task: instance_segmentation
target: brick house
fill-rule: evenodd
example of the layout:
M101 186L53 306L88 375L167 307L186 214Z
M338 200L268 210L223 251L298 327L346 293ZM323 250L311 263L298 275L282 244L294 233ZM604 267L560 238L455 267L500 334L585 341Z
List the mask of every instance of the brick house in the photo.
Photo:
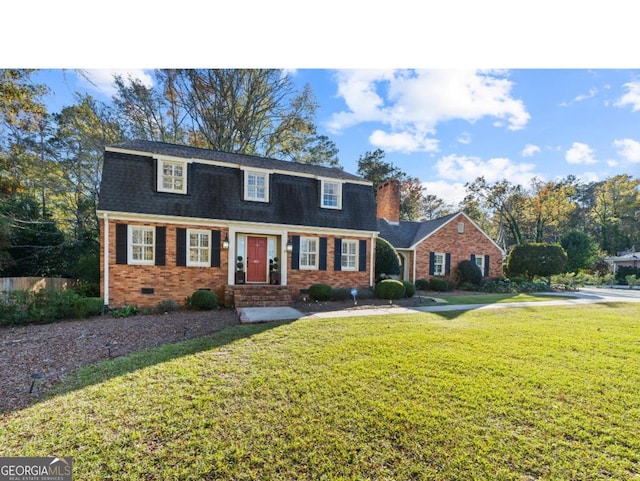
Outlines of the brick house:
M391 243L401 258L401 279L413 282L417 279L438 276L446 277L453 274L458 263L463 260L471 260L479 266L485 277L502 276L504 252L498 245L463 212L459 212L431 220L418 222L400 221L400 184L396 181L387 181L378 188L377 197L377 217L379 236Z
M183 304L185 299L198 289L210 289L227 305L286 305L315 283L325 283L337 287L370 287L374 281L374 252L377 233L375 202L371 182L338 169L157 142L134 140L106 147L99 201L101 293L107 306L136 305L140 307L154 306L161 301L170 300Z

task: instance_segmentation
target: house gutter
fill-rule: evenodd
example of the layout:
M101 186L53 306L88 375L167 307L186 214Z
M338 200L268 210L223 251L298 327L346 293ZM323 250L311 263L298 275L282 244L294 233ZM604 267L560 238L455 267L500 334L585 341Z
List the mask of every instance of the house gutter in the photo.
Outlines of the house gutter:
M107 312L108 311L109 295L109 224L108 213L104 212L103 216L104 226L104 254L103 252L104 260L104 301L103 299L104 307L104 311Z

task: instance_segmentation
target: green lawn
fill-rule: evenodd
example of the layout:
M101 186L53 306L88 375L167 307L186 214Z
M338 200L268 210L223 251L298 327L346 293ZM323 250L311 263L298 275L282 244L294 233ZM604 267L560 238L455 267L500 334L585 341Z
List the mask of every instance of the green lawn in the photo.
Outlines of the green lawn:
M213 336L109 361L86 368L56 396L30 408L0 418L0 456L73 456L76 480L338 480L640 480L640 305L619 303L571 307L529 307L489 312L480 311L295 321L291 323L233 327Z
M534 302L554 300L572 299L576 296L566 295L551 295L540 293L508 293L504 294L492 293L466 294L453 294L443 293L440 295L434 296L445 300L450 304L462 305L463 304L483 304L502 303L525 302Z

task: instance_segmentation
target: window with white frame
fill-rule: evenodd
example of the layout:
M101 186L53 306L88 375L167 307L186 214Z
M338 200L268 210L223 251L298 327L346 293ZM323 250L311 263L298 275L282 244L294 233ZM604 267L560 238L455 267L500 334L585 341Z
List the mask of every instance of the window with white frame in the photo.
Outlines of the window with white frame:
M358 266L357 264L358 260L358 241L354 240L346 240L342 239L341 256L341 270L346 271L353 271L357 270Z
M300 237L300 254L299 265L300 269L318 269L318 239L314 238L310 238Z
M162 160L158 160L158 177L157 190L163 192L186 194L187 190L187 166L186 162Z
M245 178L244 199L253 201L268 202L269 182L269 176L267 172L245 171Z
M443 253L435 253L434 256L434 260L433 271L434 275L444 275L445 273L445 254Z
M338 181L328 180L322 180L321 183L322 195L322 199L321 204L323 208L342 209L342 183Z
M210 258L211 232L206 230L200 230L188 229L187 232L188 245L187 266L202 267L206 267L210 266Z
M129 225L128 264L153 265L155 260L155 228L146 226L135 226Z
M485 271L484 264L484 259L485 261L484 255L480 255L476 254L475 257L475 261L476 265L480 268L480 270L483 274L483 276Z

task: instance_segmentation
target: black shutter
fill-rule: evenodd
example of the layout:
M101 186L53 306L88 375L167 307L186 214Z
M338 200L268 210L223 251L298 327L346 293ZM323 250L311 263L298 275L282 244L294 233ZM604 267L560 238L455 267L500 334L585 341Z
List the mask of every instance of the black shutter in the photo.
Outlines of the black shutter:
M186 243L186 228L176 228L176 266L186 266L186 250L187 252Z
M166 262L166 227L156 227L155 232L155 265L160 266L164 266Z
M446 253L445 256L445 275L450 275L451 263L451 255L450 253Z
M300 242L300 236L292 236L292 244L293 248L292 250L291 265L291 269L299 270Z
M435 258L435 254L434 252L430 252L429 255L429 275L434 275L435 270L434 268Z
M471 261L475 263L476 259L476 258L475 254L471 254L470 259Z
M212 230L211 233L211 264L210 262L211 267L220 267L221 263L220 256L221 231L217 230Z
M319 240L319 270L327 271L327 238L321 237Z
M366 271L367 267L367 250L366 245L367 247L367 241L365 240L360 240L359 243L359 271L364 272Z
M116 224L116 264L127 264L128 258L127 246L128 242L128 228L127 224Z
M342 246L342 239L340 238L335 238L334 241L334 271L341 271L341 262L342 254L341 250Z
M484 276L487 277L489 276L490 269L490 257L489 255L485 255L484 260Z
M157 192L159 169L160 168L158 159L152 159L153 173L152 181L152 185L151 187L153 192Z

